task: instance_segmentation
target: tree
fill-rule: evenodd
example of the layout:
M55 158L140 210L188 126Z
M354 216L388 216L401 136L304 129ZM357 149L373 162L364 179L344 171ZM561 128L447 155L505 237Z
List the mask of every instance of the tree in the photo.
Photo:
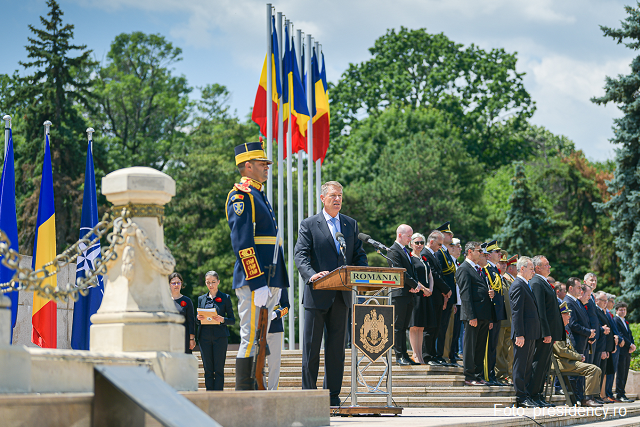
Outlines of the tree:
M498 238L502 246L506 247L510 253L516 253L520 255L534 256L540 253L542 248L547 247L546 237L548 233L544 230L551 225L545 210L535 206L534 199L525 174L525 169L522 162L515 162L515 173L511 183L514 189L509 201L510 207L501 233Z
M640 92L640 56L636 56L631 64L631 74L620 75L616 78L606 77L604 96L593 98L593 102L599 105L615 103L623 113L623 117L614 120L614 138L610 141L617 145L615 160L616 169L612 180L608 182L608 188L613 197L606 202L596 206L612 216L611 231L615 239L615 245L619 259L619 265L623 298L630 304L629 310L634 310L640 306L640 253L637 249L640 241L640 176L637 172L640 167L640 127L640 111L637 107L638 101L637 97ZM625 6L627 16L619 29L601 26L604 35L635 51L640 48L640 12L637 7ZM630 313L635 322L640 318L640 309Z
M185 133L192 107L188 95L191 91L184 76L173 76L169 67L181 59L181 49L174 46L159 34L146 35L140 31L129 34L121 34L116 37L107 56L107 63L99 69L95 92L99 100L100 107L93 118L103 137L98 139L109 153L109 169L133 166L149 166L162 170L171 159L173 151L178 149L184 142Z
M10 96L4 101L8 110L20 115L23 119L15 121L15 133L22 135L21 143L16 145L16 175L21 252L28 254L32 251L39 196L39 184L43 155L43 122L49 119L53 124L51 130L51 149L56 212L57 248L63 248L77 240L81 206L77 201L82 196L81 188L84 177L84 161L86 146L85 131L87 125L81 113L82 108L90 111L92 104L90 70L95 66L85 45L72 45L74 26L62 22L63 13L55 0L47 0L49 19L40 17L44 30L28 25L35 37L30 37L26 47L30 62L19 62L26 69L35 69L34 73L20 78L15 74L9 83L4 77L2 85L9 88ZM74 51L82 51L78 56L72 56Z
M472 44L466 48L454 42L443 34L428 34L426 29L412 30L402 27L399 31L392 29L378 39L370 50L372 58L360 64L351 64L338 83L330 89L332 112L332 136L333 140L357 127L363 114L377 116L390 106L412 109L428 106L445 112L449 120L460 129L462 138L466 141L467 150L490 168L497 167L510 161L504 159L505 151L517 154L523 152L523 146L517 146L505 135L510 133L510 128L519 129L534 112L535 106L522 82L523 73L516 73L516 55L508 53L502 49L483 50Z

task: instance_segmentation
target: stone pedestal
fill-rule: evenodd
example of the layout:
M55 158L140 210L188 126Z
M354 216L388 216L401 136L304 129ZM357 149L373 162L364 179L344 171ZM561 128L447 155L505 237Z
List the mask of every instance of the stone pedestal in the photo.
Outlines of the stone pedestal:
M0 373L0 393L9 392L25 392L29 391L29 381L31 373L31 368L29 356L25 348L10 345L11 331L11 302L9 298L0 293Z
M135 167L116 171L102 178L102 192L115 207L128 207L131 212L131 226L124 228L125 244L117 247L117 259L108 265L108 277L101 307L92 318L90 352L125 352L132 356L138 353L143 357L151 360L154 372L178 390L197 390L197 363L195 357L184 354L184 317L179 314L171 297L167 276L174 270L175 262L164 245L163 219L163 207L175 193L175 181L167 175L152 168Z

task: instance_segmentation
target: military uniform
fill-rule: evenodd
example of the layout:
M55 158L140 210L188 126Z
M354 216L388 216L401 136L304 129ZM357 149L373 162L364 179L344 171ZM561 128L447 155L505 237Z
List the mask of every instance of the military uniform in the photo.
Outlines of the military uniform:
M492 328L489 333L484 361L485 365L485 381L497 381L495 370L497 346L501 328L502 321L507 319L505 307L505 295L503 292L503 287L502 278L499 270L496 265L489 261L483 269L487 277L490 286L494 291L494 296L492 300L495 308L495 320ZM488 243L486 249L488 252L500 250L495 240Z
M270 295L267 299L266 306L270 314L280 299L281 289L289 286L282 248L278 248L274 274L268 282L269 266L273 264L274 253L277 237L277 226L274 212L264 192L262 183L245 176L232 189L227 196L226 211L232 245L236 258L233 277L233 287L238 298L238 308L240 323L240 333L241 341L236 360L236 390L254 389L251 377L252 358L255 352L254 345L259 314L254 302L256 290L269 286ZM270 162L265 156L260 142L240 144L235 150L237 165L253 160Z
M515 278L506 272L502 276L502 294L505 296L504 301L507 319L501 323L496 352L496 358L495 371L497 379L503 382L512 377L513 357L513 344L511 338L511 327L512 319L510 299L508 297L510 287ZM517 262L517 255L515 255L508 259L504 258L500 260L507 262L507 266Z
M556 359L560 371L565 374L580 376L584 376L586 383L585 396L599 395L601 370L600 368L592 364L582 362L582 355L576 352L573 348L570 342L569 333L567 333L567 337L565 341L555 341L553 345L553 355Z
M454 315L453 308L456 304L458 299L458 294L455 279L456 268L455 261L449 253L447 248L443 246L434 254L442 269L442 277L451 290L451 297L448 299L446 308L442 311L442 315L436 343L436 355L438 359L444 358L448 358L451 364L456 364L455 359L451 357L451 343L453 328ZM450 234L453 238L453 233L450 228L450 222L446 222L435 230Z

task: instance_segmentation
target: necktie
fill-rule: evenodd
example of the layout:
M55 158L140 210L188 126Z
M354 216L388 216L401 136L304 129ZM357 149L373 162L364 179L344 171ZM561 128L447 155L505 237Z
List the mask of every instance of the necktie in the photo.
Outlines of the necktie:
M411 261L411 257L408 252L406 248L404 246L403 249L409 260L410 261Z
M335 236L338 231L338 227L337 224L338 220L337 217L333 217L335 218L331 218L330 221L333 227L332 233L337 252L340 253L340 246Z

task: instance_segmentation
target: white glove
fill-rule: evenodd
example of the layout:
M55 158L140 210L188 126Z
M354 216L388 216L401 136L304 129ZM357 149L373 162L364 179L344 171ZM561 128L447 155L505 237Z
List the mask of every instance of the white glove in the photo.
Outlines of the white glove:
M272 295L268 287L264 285L264 287L254 290L254 304L258 307L262 307L266 305L267 301L268 298Z
M271 320L273 320L277 318L277 314L274 310L271 315Z

